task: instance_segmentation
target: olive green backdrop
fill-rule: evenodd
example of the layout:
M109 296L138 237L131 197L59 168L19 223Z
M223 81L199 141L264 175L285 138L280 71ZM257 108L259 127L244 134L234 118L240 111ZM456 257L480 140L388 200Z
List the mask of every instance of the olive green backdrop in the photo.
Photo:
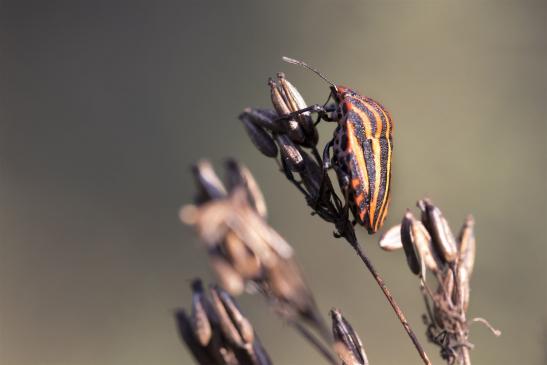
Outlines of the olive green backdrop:
M280 61L282 55L303 59L321 69L330 78L383 102L395 119L394 189L387 227L395 223L417 199L427 195L440 205L456 231L467 213L475 214L478 245L469 316L484 316L504 332L498 339L481 325L472 325L473 364L544 364L547 334L546 290L546 71L546 2L508 1L422 1L215 2L203 1L142 2L0 1L0 365L190 364L190 356L178 340L172 316L175 307L190 305L188 281L196 275L213 281L200 246L192 231L178 223L178 207L190 201L194 190L188 166L199 157L211 158L217 165L227 156L234 156L251 168L265 193L273 225L293 246L324 314L333 306L341 308L362 336L372 364L420 364L414 349L364 267L343 241L333 239L331 226L310 215L301 196L276 172L273 162L256 153L235 116L244 106L268 106L267 77L283 70L312 104L325 101L328 87L311 73ZM322 360L287 326L279 322L260 297L244 296L239 299L276 364L320 364ZM388 254L377 249L377 238L360 231L359 237L425 343L419 282L407 270L402 253ZM324 141L332 134L333 124L319 127ZM425 346L435 363L442 363L434 346Z

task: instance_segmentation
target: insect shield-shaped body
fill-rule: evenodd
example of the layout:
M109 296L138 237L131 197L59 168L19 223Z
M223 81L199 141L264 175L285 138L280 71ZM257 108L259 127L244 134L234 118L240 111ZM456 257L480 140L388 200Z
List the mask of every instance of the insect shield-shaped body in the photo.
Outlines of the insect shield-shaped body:
M392 139L393 124L389 112L379 103L370 98L362 96L348 88L339 86L331 88L338 108L333 118L338 121L338 126L335 130L332 143L333 151L332 164L338 176L342 189L347 190L350 207L356 220L367 228L369 233L374 233L382 226L387 214L390 196L391 182L391 168L393 144Z
M325 160L329 159L329 148L333 148L333 155L330 161L337 174L341 188L347 197L350 208L356 221L361 224L372 234L381 228L387 215L390 198L393 142L392 140L393 126L391 115L381 104L368 97L363 96L351 89L333 84L316 70L300 61L284 58L287 62L304 66L317 74L331 85L331 95L336 103L332 108L326 107L320 114L325 120L336 121L338 125L334 132L334 136L325 149Z

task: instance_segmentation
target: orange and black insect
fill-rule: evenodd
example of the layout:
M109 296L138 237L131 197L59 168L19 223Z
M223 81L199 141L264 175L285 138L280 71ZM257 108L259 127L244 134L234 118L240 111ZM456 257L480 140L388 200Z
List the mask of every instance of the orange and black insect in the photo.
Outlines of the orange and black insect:
M315 106L308 108L319 113L321 119L328 121L336 121L338 125L334 132L333 139L325 146L324 157L325 167L332 166L336 172L342 190L345 195L356 222L362 224L371 235L380 229L387 215L390 200L393 142L392 138L393 126L391 115L381 104L370 98L361 95L355 91L346 87L336 85L327 79L318 71L303 62L284 57L284 61L308 68L330 84L331 93L329 97L333 97L335 105L319 108ZM330 155L331 148L334 152L331 159Z

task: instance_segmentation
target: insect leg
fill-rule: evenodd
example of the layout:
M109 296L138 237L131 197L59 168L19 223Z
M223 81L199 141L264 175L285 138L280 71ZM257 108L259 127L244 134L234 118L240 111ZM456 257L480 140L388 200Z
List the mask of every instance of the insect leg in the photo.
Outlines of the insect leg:
M349 215L349 193L350 179L349 175L346 174L342 172L341 181L341 188L343 192L344 196L344 202L345 200L344 206L342 212L342 217L346 220L348 219Z
M335 118L332 118L328 115L336 110L336 106L333 104L325 106L317 105L319 104L315 104L308 107L283 115L279 117L274 121L291 119L303 113L309 112L318 113L318 120L313 124L316 125L321 119L330 122L335 121Z
M334 142L334 138L333 137L326 145L323 151L323 162L322 166L323 168L323 172L326 173L326 170L330 169L332 166L330 154L330 150L333 146Z
M334 143L334 139L331 139L326 145L323 151L323 156L321 170L322 168L322 174L318 192L316 199L315 197L314 209L317 210L322 200L322 198L325 193L325 189L327 189L328 181L327 170L331 167L330 154L330 150Z
M342 228L337 228L339 232L335 232L334 235L337 238L343 237L346 232L348 228L349 218L349 211L350 207L349 200L349 195L350 179L349 175L341 171L337 171L339 178L340 183L340 187L344 195L344 206L341 208L339 217L341 224L337 224L337 226Z

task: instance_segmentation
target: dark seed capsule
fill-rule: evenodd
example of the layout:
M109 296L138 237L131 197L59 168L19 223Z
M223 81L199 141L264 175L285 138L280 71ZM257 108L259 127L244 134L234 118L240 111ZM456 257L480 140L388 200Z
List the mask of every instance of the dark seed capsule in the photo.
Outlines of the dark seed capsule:
M242 186L247 192L248 197L251 204L260 215L265 218L267 215L267 209L264 197L256 181L249 170L232 159L226 160L226 166L228 174L227 181L228 179L228 187L231 192L237 187Z
M253 143L260 152L266 156L273 158L277 157L278 150L276 145L272 137L258 124L253 122L252 116L248 114L242 113L239 118L243 124L248 135Z
M431 237L423 224L419 221L413 219L412 230L412 235L414 244L417 251L422 261L425 265L427 269L434 273L438 273L443 267L443 260L440 259L435 250L432 243Z
M290 138L285 135L276 135L275 139L280 149L281 154L284 161L292 172L302 172L305 167L304 161L299 149L293 142Z
M316 200L319 193L321 183L323 178L323 174L322 170L314 159L310 157L310 155L304 151L300 151L303 158L305 167L300 174L302 181L307 192ZM325 189L325 195L329 192Z
M284 131L282 127L278 122L279 116L276 111L271 109L255 108L245 108L243 112L237 117L240 119L244 116L250 119L252 123L259 126L268 131L276 133L283 133Z
M217 362L213 354L209 353L208 349L201 345L196 337L195 337L190 318L185 311L182 309L176 311L175 316L176 321L179 334L182 339L185 343L188 348L191 352L195 359L199 364L216 364Z
M234 345L241 347L245 347L245 345L252 343L254 335L252 326L248 320L242 315L230 296L217 287L212 287L210 290L214 309L218 317L221 329L225 337Z
M361 340L358 335L347 320L343 316L340 310L336 309L332 309L331 312L333 336L335 342L334 349L335 351L342 361L344 365L368 365L368 360Z
M408 209L402 221L401 226L400 232L401 240L404 250L408 265L411 271L416 275L420 274L421 270L421 263L420 258L418 254L414 245L414 240L412 234L412 223L414 218L411 212Z
M202 284L200 280L195 280L192 284L193 291L192 298L192 310L190 320L193 331L199 343L203 346L207 346L212 336L212 329L209 321L207 309L207 299L204 294Z
M199 204L210 200L220 199L226 196L226 190L220 179L219 179L211 165L207 160L200 161L191 168L199 191L196 199Z
M432 239L436 247L440 252L445 261L449 263L454 262L458 256L458 251L454 236L449 226L440 209L432 204L430 200L426 199L418 201L418 206L422 211L422 221L430 233L431 233Z

